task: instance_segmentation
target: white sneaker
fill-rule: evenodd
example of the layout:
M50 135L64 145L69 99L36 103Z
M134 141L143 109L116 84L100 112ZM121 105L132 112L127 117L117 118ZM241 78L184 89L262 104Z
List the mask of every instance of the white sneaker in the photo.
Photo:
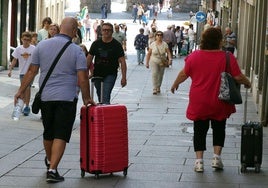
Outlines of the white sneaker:
M194 168L195 173L196 172L203 172L204 170L204 166L203 162L198 161L198 163L196 160Z
M212 168L218 169L222 170L224 166L221 159L217 157L213 157L212 162Z

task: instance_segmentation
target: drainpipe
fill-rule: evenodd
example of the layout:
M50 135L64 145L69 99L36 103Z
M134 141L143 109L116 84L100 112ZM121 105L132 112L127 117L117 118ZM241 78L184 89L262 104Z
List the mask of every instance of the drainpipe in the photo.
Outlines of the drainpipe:
M263 102L262 109L263 113L260 115L262 115L261 117L261 121L263 124L263 126L268 126L268 89L267 85L268 79L268 54L265 54L266 59L265 57L264 69L264 73L263 78L265 78L263 84L264 87L263 87L262 104Z

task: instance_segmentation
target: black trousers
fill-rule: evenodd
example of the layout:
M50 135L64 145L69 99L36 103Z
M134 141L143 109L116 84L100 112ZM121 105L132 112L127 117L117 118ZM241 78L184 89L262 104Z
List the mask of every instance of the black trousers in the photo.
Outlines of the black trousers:
M235 50L235 48L233 47L228 47L223 49L226 51L228 51L232 53L233 54Z
M221 121L213 120L204 120L194 121L194 135L193 139L194 149L196 151L205 151L206 149L206 138L210 123L211 121L211 126L213 133L213 146L219 146L224 147L225 137L226 119Z
M171 57L173 57L173 46L172 42L167 43L168 45L169 51L170 49Z

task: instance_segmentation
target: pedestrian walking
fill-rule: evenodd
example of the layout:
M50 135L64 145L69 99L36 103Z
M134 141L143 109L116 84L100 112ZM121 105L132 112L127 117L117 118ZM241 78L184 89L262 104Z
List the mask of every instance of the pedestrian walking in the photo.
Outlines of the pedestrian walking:
M91 41L91 28L92 22L90 17L89 14L87 14L85 20L84 18L83 23L85 31L85 38L84 36L85 40L86 41Z
M192 18L193 16L194 18L195 14L193 11L190 11L189 13L189 17L190 21Z
M159 0L160 12L161 13L162 12L164 0Z
M111 94L112 91L117 78L119 65L120 63L121 77L122 75L121 82L122 87L126 86L127 82L126 77L127 72L127 68L124 51L122 46L117 40L112 37L113 31L113 25L110 23L103 23L101 31L103 37L93 42L90 48L87 58L88 65L94 64L94 68L90 70L93 74L94 77L102 77L104 82L103 85L103 104L110 104ZM97 93L99 101L101 102L101 85L99 81L95 81L95 86ZM94 63L93 61L94 58Z
M134 3L133 2L132 11L133 23L136 23L137 15L138 10L138 6Z
M113 32L112 37L118 41L122 46L125 52L126 52L127 48L126 47L127 41L125 33L121 32L120 30L120 26L116 24L115 23L114 29L115 31Z
M154 25L151 29L151 30L148 36L148 46L153 42L155 41L155 35L157 31L155 26Z
M108 10L107 3L103 3L101 7L101 11L102 19L106 19L107 18L107 14Z
M126 23L121 23L119 24L120 30L120 31L124 33L126 37L127 35L127 27Z
M38 44L38 40L37 39L38 35L37 32L31 32L32 37L31 44L32 45L36 46Z
M142 28L138 31L141 32L137 35L136 36L134 41L134 45L137 52L137 61L139 65L142 64L143 64L146 52L145 48L146 49L148 45L148 37L144 35L144 29Z
M230 27L226 27L225 29L224 40L224 50L229 51L233 54L235 50L236 42L236 34L232 31Z
M144 33L142 33L146 36L147 40L147 42L149 37L150 31L150 27L148 26L149 25L143 22L142 25L143 30L144 28Z
M172 9L172 7L169 7L167 10L167 18L170 19L171 19L173 14Z
M166 60L169 61L170 64L172 60L172 57L169 49L167 43L163 41L163 32L161 31L157 31L155 35L155 41L153 42L149 45L149 49L146 58L146 67L149 68L150 66L152 73L153 95L156 95L161 92L160 88L161 88L163 77L165 69L165 66L161 65L162 61L162 57L167 57Z
M210 123L213 131L213 147L214 153L212 157L212 168L219 169L223 169L223 165L221 157L223 146L224 148L225 137L226 119L230 117L231 114L236 112L235 105L221 101L218 97L221 79L221 72L225 72L226 62L226 53L221 50L221 45L223 36L220 30L216 28L209 28L202 33L200 46L200 50L196 50L186 57L184 68L180 71L171 88L171 92L173 93L178 89L180 84L188 78L191 78L191 83L189 95L189 102L186 114L187 118L193 121L194 125L194 133L193 142L196 159L194 166L194 170L197 172L204 172L204 165L203 156L206 149L206 136L210 125ZM230 73L238 84L244 84L246 88L250 88L252 83L242 74L236 59L230 52Z
M80 30L84 30L80 28L82 27L81 21L78 21L77 19L77 24L78 28L77 28L75 37L72 38L72 42L78 45L80 45L82 43L83 39L83 32Z
M155 3L153 7L154 20L155 18L156 20L158 16L159 8L158 3Z
M48 38L48 32L49 26L52 22L52 21L50 17L45 17L42 21L42 29L41 29L37 32L38 36L38 42L39 42L43 40Z
M142 20L142 16L143 18L143 15L145 20L144 11L144 10L141 4L138 4L138 8L137 15L139 20L139 24L141 24Z
M96 40L98 36L97 32L98 24L99 26L99 21L97 18L93 24L94 35L94 37L95 35L94 40Z
M26 72L27 72L29 67L32 62L32 57L35 46L33 45L31 45L32 40L32 36L31 32L25 31L27 32L23 32L21 36L22 45L21 45L16 48L15 49L12 54L13 58L11 63L9 67L9 71L8 76L11 77L13 68L18 62L19 70L19 74L21 85L22 83L22 81L25 76ZM29 105L31 96L31 86L33 82L29 82L25 90L24 96L23 99L25 106L23 110L23 114L27 117L30 113L30 109Z
M177 43L178 53L178 57L182 56L181 55L181 50L183 42L183 33L180 26L177 26L175 30L175 34ZM176 55L176 50L175 52L175 57Z
M193 49L194 49L194 45L196 34L193 28L193 24L190 24L189 27L188 31L189 41L189 52L187 53L192 53Z
M173 46L177 43L176 38L174 31L172 31L172 27L170 24L168 27L167 25L167 29L168 30L164 31L163 36L163 41L164 41L168 44L169 50L171 54L172 58L173 56Z
M96 29L97 39L101 39L102 37L102 26L104 22L104 20L100 20L99 26L98 24Z
M60 31L60 29L59 25L55 23L51 23L49 26L48 33L48 38L54 37L57 33L58 35Z
M153 26L157 31L158 29L157 22L155 21L157 21L155 17L152 21L151 25L150 26L152 30Z
M149 5L147 6L149 11L149 18L152 18L153 16L153 11L154 7L153 3L149 3L151 4L147 4Z
M15 102L20 98L24 98L26 89L33 80L36 74L40 71L39 86L43 83L45 77L53 61L58 54L62 47L68 43L70 44L62 55L46 83L41 96L41 109L42 121L44 129L43 136L43 143L46 155L45 159L45 163L47 170L46 182L53 183L64 181L64 177L59 174L57 169L65 150L66 146L70 139L74 121L75 121L77 105L77 84L78 82L81 89L83 103L86 105L90 104L95 105L94 101L90 98L90 94L86 58L79 46L71 43L71 39L75 37L78 27L76 19L69 17L65 17L61 23L60 34L55 36L51 39L45 40L39 43L33 52L31 65L25 76L19 89L14 98Z

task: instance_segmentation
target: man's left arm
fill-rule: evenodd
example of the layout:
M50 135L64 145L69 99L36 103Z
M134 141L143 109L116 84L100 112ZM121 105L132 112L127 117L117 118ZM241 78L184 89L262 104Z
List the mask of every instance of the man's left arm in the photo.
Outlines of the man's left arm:
M120 57L119 60L121 71L122 76L121 81L121 86L123 87L127 85L126 75L127 71L127 67L125 57L123 56L124 57Z
M124 33L124 38L122 44L123 42L123 47L124 51L127 51L127 39Z
M90 85L88 77L88 72L83 70L81 70L77 72L77 74L79 86L81 90L82 98L84 105L89 105L87 104L95 105L95 103L91 97L90 94L90 88L89 84Z
M26 74L24 75L21 85L18 90L14 97L14 104L16 104L18 99L19 98L23 99L24 97L24 93L27 87L29 87L30 83L34 80L35 76L37 75L39 70L39 66L37 65L35 65L31 64Z

